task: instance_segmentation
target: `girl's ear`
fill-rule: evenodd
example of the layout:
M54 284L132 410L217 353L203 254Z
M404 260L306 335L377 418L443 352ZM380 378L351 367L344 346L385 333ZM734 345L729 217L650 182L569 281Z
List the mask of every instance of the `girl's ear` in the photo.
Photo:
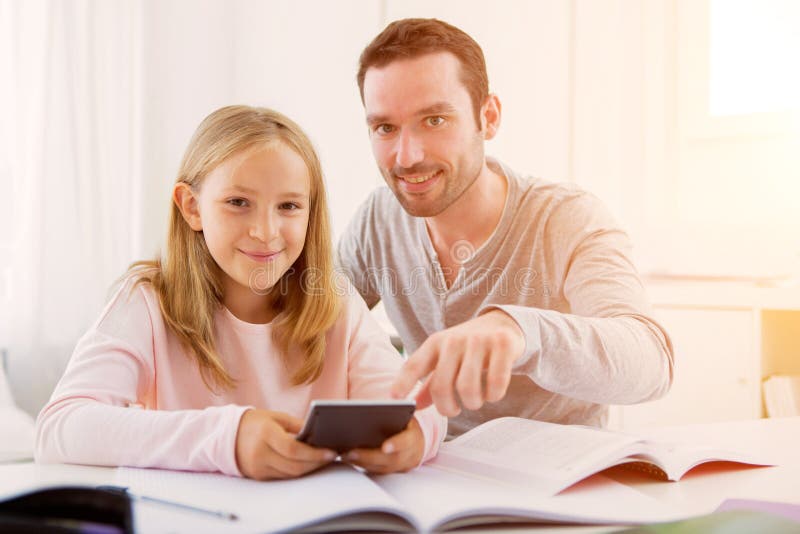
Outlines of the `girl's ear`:
M178 182L173 189L173 200L180 211L184 219L193 231L200 231L203 229L197 199L194 193L189 185L183 182Z

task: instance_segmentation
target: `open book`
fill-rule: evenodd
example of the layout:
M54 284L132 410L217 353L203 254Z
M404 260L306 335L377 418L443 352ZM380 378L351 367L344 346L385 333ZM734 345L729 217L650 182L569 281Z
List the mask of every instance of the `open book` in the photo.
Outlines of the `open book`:
M135 469L119 469L116 483L140 494L175 500L185 499L190 504L237 514L241 520L217 526L226 530L357 530L448 530L464 526L510 522L555 522L609 524L651 523L685 518L688 514L667 508L665 504L602 475L586 477L611 466L629 462L648 462L675 480L701 461L724 460L766 465L765 461L731 452L650 442L631 435L585 427L557 425L516 418L503 418L488 422L443 445L437 458L410 473L369 477L355 468L340 463L296 480L261 482L211 475ZM140 509L137 523L157 529L151 511Z
M573 425L561 425L512 417L505 417L486 422L442 446L437 457L432 463L436 468L474 477L487 477L527 486L542 494L553 495L587 477L611 467L624 464L662 479L676 481L693 468L704 463L719 461L762 466L775 465L765 458L759 458L750 454L700 445L689 445L647 440L627 433Z

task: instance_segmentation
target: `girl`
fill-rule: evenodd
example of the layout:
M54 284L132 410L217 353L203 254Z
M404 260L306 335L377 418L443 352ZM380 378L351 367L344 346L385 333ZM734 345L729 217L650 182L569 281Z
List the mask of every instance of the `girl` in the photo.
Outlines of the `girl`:
M200 124L185 153L173 192L166 256L161 260L135 263L124 278L125 282L91 329L80 339L60 382L37 420L36 461L214 471L260 479L296 477L334 460L335 452L314 448L294 439L312 399L389 398L389 386L403 363L354 291L334 277L327 207L320 163L308 138L294 122L269 109L233 105L215 111ZM385 441L380 449L353 451L346 459L373 472L384 473L407 470L434 456L444 435L444 419L433 410L417 412L406 429ZM347 289L347 297L337 297L336 283Z

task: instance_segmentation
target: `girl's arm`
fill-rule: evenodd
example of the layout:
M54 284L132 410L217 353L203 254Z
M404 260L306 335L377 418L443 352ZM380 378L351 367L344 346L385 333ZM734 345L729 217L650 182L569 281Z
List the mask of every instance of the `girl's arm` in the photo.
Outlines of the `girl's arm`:
M118 293L89 332L79 341L62 378L37 420L35 455L37 461L75 463L110 466L156 467L200 471L219 471L232 475L241 475L236 463L235 447L238 424L246 406L227 405L195 410L166 411L141 409L154 400L156 368L154 355L158 325L164 328L159 316L154 319L152 298L148 303L141 285L131 292L127 284ZM171 356L184 358L184 353Z

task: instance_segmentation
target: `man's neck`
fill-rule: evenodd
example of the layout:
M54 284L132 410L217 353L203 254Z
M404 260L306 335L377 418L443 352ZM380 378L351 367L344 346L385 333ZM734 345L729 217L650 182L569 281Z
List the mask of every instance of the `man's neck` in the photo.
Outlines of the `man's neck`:
M450 250L458 241L467 241L476 250L485 243L498 225L502 215L508 188L507 178L491 169L484 163L481 174L459 199L440 214L424 219L433 244L439 254L444 250Z

